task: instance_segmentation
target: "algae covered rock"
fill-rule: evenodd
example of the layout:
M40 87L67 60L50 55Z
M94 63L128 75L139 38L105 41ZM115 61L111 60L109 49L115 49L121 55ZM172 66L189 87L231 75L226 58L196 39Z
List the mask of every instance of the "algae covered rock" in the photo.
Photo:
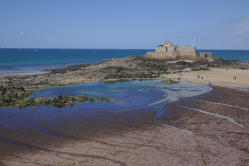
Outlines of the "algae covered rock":
M113 100L114 99L107 97L109 98L105 98L106 101L109 102Z
M76 97L74 97L66 95L59 95L59 96L52 99L48 99L44 97L26 98L27 99L22 98L6 97L1 98L0 101L0 107L22 108L25 108L31 106L32 108L36 108L37 106L48 105L56 106L57 107L74 106L74 103L75 105L77 101L79 102L90 101L94 102L97 100L101 101L102 100L109 102L113 100L111 98L93 97L89 98L85 96L81 95L79 95Z
M86 96L82 95L78 95L76 98L76 100L80 102L87 101L88 99Z
M90 101L94 102L97 100L105 100L109 102L113 100L111 98L107 98L97 97L89 98L83 95L79 95L76 97L65 95L60 95L51 99L50 98L48 99L44 97L40 97L28 98L27 97L31 95L32 92L28 90L25 90L22 86L18 85L16 85L12 82L8 80L1 80L0 85L0 107L22 108L25 108L30 106L33 108L44 105L50 105L59 107L72 106L78 101L79 102Z
M23 97L25 95L26 91L23 87L19 85L15 85L15 83L11 82L12 81L6 80L5 79L0 81L0 98L3 97Z
M178 81L174 81L170 79L165 79L167 80L163 80L160 82L167 84L175 84L180 82Z

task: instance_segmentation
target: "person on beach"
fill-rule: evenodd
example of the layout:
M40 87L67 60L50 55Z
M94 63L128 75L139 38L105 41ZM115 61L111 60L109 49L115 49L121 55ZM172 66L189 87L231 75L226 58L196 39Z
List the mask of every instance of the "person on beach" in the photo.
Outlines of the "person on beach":
M236 76L234 76L233 79L236 80Z
M210 87L211 86L211 82L209 82Z

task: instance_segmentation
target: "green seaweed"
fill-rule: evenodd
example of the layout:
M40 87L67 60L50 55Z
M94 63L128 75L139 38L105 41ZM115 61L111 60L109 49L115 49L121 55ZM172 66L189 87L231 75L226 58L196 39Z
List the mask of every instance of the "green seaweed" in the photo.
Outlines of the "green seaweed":
M23 109L21 108L26 108L30 106L33 108L35 108L38 106L46 105L50 105L58 107L62 107L69 106L73 107L77 101L78 102L90 101L94 102L97 100L102 101L100 100L104 100L108 102L112 101L114 99L109 98L95 97L91 98L81 95L77 95L79 96L75 97L64 95L63 96L59 95L58 97L53 98L37 97L33 98L29 98L7 97L2 97L0 100L0 107L5 107L16 108Z
M163 80L160 82L167 84L175 84L180 82L178 81L174 81L170 79L165 79L167 80Z

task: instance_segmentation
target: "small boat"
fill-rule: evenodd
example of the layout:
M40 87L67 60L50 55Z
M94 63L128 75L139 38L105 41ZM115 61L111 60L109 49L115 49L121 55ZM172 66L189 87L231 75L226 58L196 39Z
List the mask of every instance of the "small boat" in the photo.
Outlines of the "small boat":
M37 50L34 51L37 52Z

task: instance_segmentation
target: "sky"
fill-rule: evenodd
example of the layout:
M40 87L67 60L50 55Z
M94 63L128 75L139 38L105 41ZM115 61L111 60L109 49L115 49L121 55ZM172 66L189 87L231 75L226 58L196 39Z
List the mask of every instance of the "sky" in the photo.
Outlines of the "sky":
M156 45L161 45L170 40L173 45L195 45L197 49L228 49L249 50L249 0L163 0L39 0L7 0L0 0L0 47L5 48L67 48L122 49L155 49Z

